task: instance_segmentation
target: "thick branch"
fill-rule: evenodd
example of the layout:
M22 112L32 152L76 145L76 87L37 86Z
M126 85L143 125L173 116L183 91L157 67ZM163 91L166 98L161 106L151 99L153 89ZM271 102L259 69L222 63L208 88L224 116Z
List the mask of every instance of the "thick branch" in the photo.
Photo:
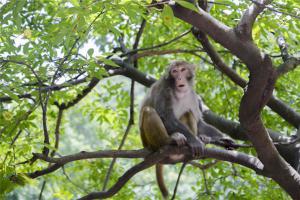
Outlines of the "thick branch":
M245 12L239 23L236 28L236 32L241 38L248 39L252 39L252 28L255 21L257 17L264 9L266 5L272 2L272 0L260 0L259 2L255 3L252 4Z
M299 199L300 197L300 175L282 159L273 144L260 118L260 113L263 108L271 97L276 78L276 74L271 61L268 56L262 54L255 44L250 40L244 40L233 31L199 8L199 14L193 11L182 7L178 5L172 7L175 16L196 27L213 38L217 42L228 49L245 63L250 71L250 79L247 90L242 99L240 109L239 115L242 126L247 132L249 138L257 151L259 157L266 166L273 178L278 184L290 194L292 198Z
M269 136L267 131L264 126L260 116L261 111L268 101L272 94L277 76L276 71L273 69L272 62L267 55L259 65L251 67L247 66L250 71L249 83L246 91L241 101L239 113L240 122L242 126L246 131L249 138L256 150L259 158L262 161L273 180L275 180L292 198L299 199L300 197L300 176L279 154Z
M230 28L211 16L200 8L199 9L199 13L188 9L177 4L174 6L172 6L173 11L175 16L192 25L210 36L217 42L229 50L238 57L245 63L249 66L254 66L260 62L263 58L260 51L255 44L250 41L241 40L234 30Z
M122 75L134 80L135 81L147 87L150 87L156 80L156 79L148 75L141 72L135 68L133 67L128 63L124 62L120 60L114 60L114 62L120 66L121 66L121 69L117 68L111 68L113 67L106 68L110 74L110 70L111 70L113 75Z
M59 158L55 158L47 157L42 154L35 153L34 156L39 159L52 163L64 165L70 162L81 160L100 158L116 158L114 157L123 158L146 158L152 153L147 150L142 149L138 150L106 150L91 152L81 152L73 155L63 156ZM259 171L263 169L262 165L257 158L250 156L246 154L235 151L231 151L219 149L205 148L204 152L203 157L208 158L214 158L225 161L234 162L242 165L252 169L256 171ZM170 146L167 148L163 148L163 153L166 153L166 155L177 154L183 154L190 158L192 155L189 148L186 147L180 148ZM168 159L163 163L169 163Z
M29 174L30 177L35 178L39 176L47 174L52 172L64 165L70 162L77 160L89 159L96 158L113 158L117 157L130 158L145 158L145 160L131 168L121 176L118 180L109 190L101 192L94 192L89 194L81 199L85 199L106 198L110 197L117 193L127 182L132 177L137 173L157 163L164 163L164 158L168 164L168 157L173 154L184 154L186 158L191 159L191 150L187 147L180 148L172 146L165 146L162 150L152 153L145 150L117 151L112 150L92 152L82 152L77 154L66 156L59 158L55 158L47 157L42 154L34 154L35 157L49 162L54 162L55 164L51 165L49 168ZM268 175L264 172L264 168L261 162L256 158L252 156L234 151L230 151L218 149L210 149L206 148L204 152L203 157L214 158L226 161L237 163L252 169L258 173Z
M202 32L195 28L193 28L193 33L196 38L202 45L204 49L207 53L213 62L220 71L226 75L235 83L241 87L244 88L248 85L247 84L246 80L242 79L238 74L223 61L221 57L209 41L206 35ZM272 95L267 104L272 110L278 114L284 119L295 127L298 128L300 124L300 115L287 105L278 99L277 99L273 96ZM282 66L278 68L279 75L282 71L289 69L290 69L295 66L293 62L293 61L287 63L287 66Z

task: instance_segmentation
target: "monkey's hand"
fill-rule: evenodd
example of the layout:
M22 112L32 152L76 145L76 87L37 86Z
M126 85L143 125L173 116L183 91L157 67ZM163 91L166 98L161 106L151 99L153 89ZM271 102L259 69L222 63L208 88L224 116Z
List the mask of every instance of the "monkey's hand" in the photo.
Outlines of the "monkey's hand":
M197 158L201 156L202 154L203 156L204 150L204 144L200 139L196 138L192 138L188 140L187 143L190 148L191 148L193 157L196 157Z
M219 145L224 147L229 150L233 150L238 148L238 147L234 141L230 138L226 137L222 137L224 138L218 138L216 141L217 145L218 143Z
M178 146L182 146L186 144L187 140L185 136L182 134L178 132L176 132L171 135L172 140L174 140Z
M204 144L208 144L211 143L211 139L212 140L210 137L203 135L199 135L198 137Z

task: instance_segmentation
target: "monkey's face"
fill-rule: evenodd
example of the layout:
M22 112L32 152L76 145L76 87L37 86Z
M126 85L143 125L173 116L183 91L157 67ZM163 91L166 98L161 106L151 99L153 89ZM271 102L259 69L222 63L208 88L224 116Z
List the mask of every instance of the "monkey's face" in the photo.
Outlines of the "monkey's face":
M190 88L189 81L191 80L192 76L190 71L189 68L183 65L184 66L179 66L173 67L171 68L170 73L171 77L174 79L175 87L176 91L181 92L187 92Z

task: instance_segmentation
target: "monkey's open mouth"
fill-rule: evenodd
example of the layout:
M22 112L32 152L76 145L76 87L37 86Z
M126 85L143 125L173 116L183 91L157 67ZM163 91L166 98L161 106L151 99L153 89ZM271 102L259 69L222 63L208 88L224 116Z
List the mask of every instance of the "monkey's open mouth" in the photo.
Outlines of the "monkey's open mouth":
M184 87L185 85L184 84L180 84L180 85L177 86L179 87Z

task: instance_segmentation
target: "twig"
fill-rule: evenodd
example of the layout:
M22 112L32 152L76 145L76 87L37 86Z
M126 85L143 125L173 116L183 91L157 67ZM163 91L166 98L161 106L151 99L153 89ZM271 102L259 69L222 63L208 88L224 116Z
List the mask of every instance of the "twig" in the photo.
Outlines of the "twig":
M280 76L294 69L299 65L300 65L300 60L299 58L291 57L289 58L282 64L277 68L277 75ZM299 122L298 126L300 124Z
M209 194L207 195L211 194L210 190L209 189L207 181L206 174L204 169L201 170L203 177L203 178L205 189L206 194Z
M192 164L191 165L198 168L202 170L205 170L210 168L217 164L219 162L218 160L214 160L214 161L207 164L203 165L197 162L193 161L189 161L188 164Z
M64 110L60 108L59 109L59 110L56 123L55 132L55 144L54 148L56 148L51 152L50 156L53 157L55 155L56 151L57 150L59 146L59 142L60 130L59 131L60 127L63 114L63 112Z
M80 200L85 200L99 198L107 198L112 196L118 192L133 176L139 172L152 166L157 163L165 157L163 157L159 154L161 153L154 153L146 158L145 160L134 166L125 172L118 180L109 190L101 192L93 192L79 199Z
M259 14L266 8L266 5L271 3L271 0L262 0L260 4L254 4L250 5L248 9L246 10L242 16L242 17L238 24L235 28L235 32L237 36L244 40L251 40L252 38L252 31L254 23Z
M19 130L19 131L12 141L10 145L11 148L15 142L22 132L22 130ZM5 155L4 159L3 160L2 162L4 165L8 157L9 153L9 150Z
M133 80L131 81L130 98L130 106L129 119L128 124L123 137L120 144L118 148L118 150L121 150L123 146L131 128L134 123L134 91L135 81ZM143 32L144 28L146 24L146 20L144 19L143 19L139 30L136 37L135 41L133 45L133 49L135 49L137 48ZM105 178L102 190L105 191L110 177L112 171L117 158L113 158L113 159L110 164L108 171ZM134 62L134 68L138 68L138 64L136 60ZM125 49L125 47L122 48Z
M285 11L280 11L271 7L260 3L254 0L249 0L255 4L257 4L257 5L265 7L265 8L274 12L282 14L293 17L294 18L300 19L300 16L290 13L284 12Z
M142 35L146 24L146 19L143 18L142 22L141 23L140 27L137 33L134 44L133 45L133 50L136 50L137 49Z
M79 42L80 38L80 36L78 36L75 40L72 46L69 50L67 55L63 58L58 67L59 68L63 65L66 60L71 56L72 52L72 51L75 47L78 42ZM104 8L105 9L104 7L101 12L97 15L89 25L87 29L84 31L83 32L84 34L88 33L92 26L96 21L104 12Z
M48 149L47 145L50 145L49 135L48 131L47 122L47 108L48 100L49 96L47 94L47 98L44 105L42 101L41 103L42 111L42 120L44 136L44 144L45 144L42 151L44 155L48 155L49 153L49 147Z
M22 132L22 130L20 129L16 136L15 136L10 144L10 148L13 144L14 146L14 144Z
M186 31L185 32L178 36L172 39L171 40L161 44L156 45L151 47L147 47L134 50L132 50L126 53L121 54L121 57L124 57L125 56L134 54L140 51L142 51L154 49L162 47L167 45L178 40L184 36L190 33L191 31L191 29Z
M43 192L45 188L46 182L47 181L43 181L41 190L39 196L39 200L40 200L44 199L42 198L43 196Z
M105 191L109 180L110 178L111 173L117 158L115 157L114 157L110 164L109 168L108 170L104 181L102 190ZM120 144L118 148L118 150L121 150L124 144L128 134L132 126L131 118L128 123L127 127Z
M68 81L64 83L60 84L42 87L40 90L42 92L47 92L51 90L52 91L57 91L62 89L68 87L76 85L83 83L87 81L87 77L84 77L84 78L72 81ZM11 97L7 96L2 96L4 97L0 97L0 102L4 102L11 101L12 99ZM32 98L32 95L29 93L25 94L18 95L18 98Z
M177 190L181 176L186 165L186 163L185 161L182 165L179 173L178 176L175 186L173 194L171 200L174 200L176 196Z
M11 124L7 126L2 128L0 131L0 139L2 135L7 128L11 128L8 130L10 130L8 134L9 135L13 132L18 125L24 120L26 120L29 116L37 107L38 103L34 105L33 105L30 110L27 111L24 115L19 117L20 118L15 119L13 123L14 123L13 127Z
M92 79L86 88L82 90L82 92L77 95L75 99L71 100L70 102L59 104L56 102L55 103L59 108L65 110L63 109L67 109L75 105L76 104L92 91L93 88L98 84L100 80L97 78L92 78Z
M28 173L27 175L28 177L33 178L33 179L38 177L41 176L51 173L55 171L64 165L58 164L54 164L44 169L35 171L36 172Z
M203 52L203 50L201 49L190 50L178 49L174 49L170 50L151 50L140 53L133 55L134 60L135 59L138 59L143 57L159 55L171 54L182 53L189 53L195 55L194 53L199 52Z
M63 173L68 181L82 192L87 192L85 193L89 192L87 190L83 188L83 186L76 184L69 176L66 171L64 166L62 166L62 169Z

